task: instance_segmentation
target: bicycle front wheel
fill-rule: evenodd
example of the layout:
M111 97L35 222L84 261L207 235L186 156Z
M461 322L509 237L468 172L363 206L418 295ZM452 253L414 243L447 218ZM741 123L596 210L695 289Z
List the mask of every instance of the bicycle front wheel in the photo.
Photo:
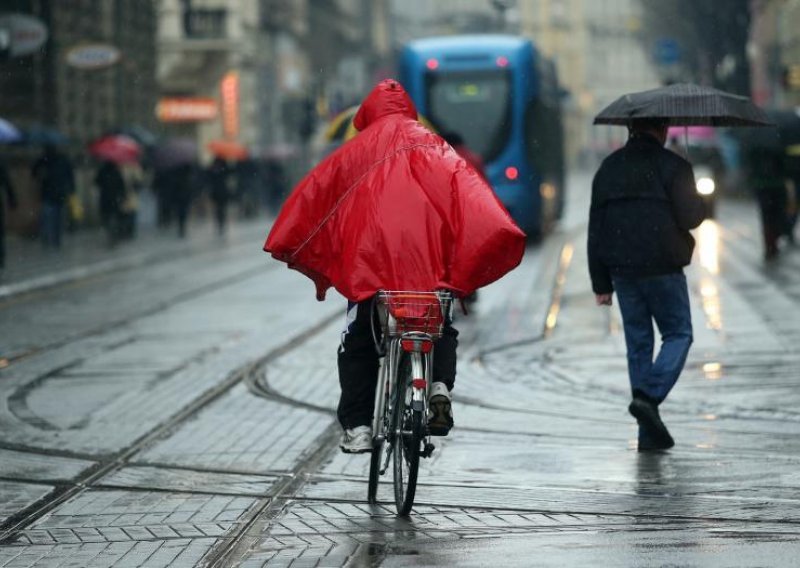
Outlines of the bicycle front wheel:
M406 354L402 359L399 368L397 385L393 427L395 436L393 447L394 485L395 501L398 515L407 516L410 512L414 501L418 474L423 425L422 412L412 408L410 403L412 390L411 377L411 367L409 358Z
M368 493L367 500L369 504L377 504L377 492L379 481L380 472L383 455L384 442L373 440L373 445L370 464L368 487Z

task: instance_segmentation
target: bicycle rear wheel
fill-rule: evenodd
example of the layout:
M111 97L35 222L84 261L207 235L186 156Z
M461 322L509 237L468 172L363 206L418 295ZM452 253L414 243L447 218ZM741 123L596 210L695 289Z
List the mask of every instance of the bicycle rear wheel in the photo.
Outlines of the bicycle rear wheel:
M394 485L395 501L398 515L407 516L410 512L414 502L417 482L423 426L422 412L414 409L407 403L411 398L410 393L412 389L411 380L411 367L409 357L404 355L399 366L393 425L395 436L393 447Z

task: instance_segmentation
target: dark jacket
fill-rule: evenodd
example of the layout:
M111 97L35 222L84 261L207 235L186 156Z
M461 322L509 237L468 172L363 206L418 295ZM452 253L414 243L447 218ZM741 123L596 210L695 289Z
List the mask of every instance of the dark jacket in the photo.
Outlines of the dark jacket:
M32 176L38 181L42 201L49 204L62 205L68 196L75 191L74 173L72 165L68 157L51 148L47 148L44 153L34 164L32 170Z
M100 167L95 178L95 183L99 190L99 206L101 214L104 220L108 220L118 214L120 211L121 204L125 197L125 184L124 179L118 166L112 162L106 161Z
M637 278L678 272L690 262L695 242L689 231L701 223L705 215L704 203L697 193L691 164L676 154L666 149L651 135L638 134L631 137L626 145L606 158L596 174L593 182L588 241L589 268L594 292L600 294L613 292L612 276Z
M225 203L230 199L229 186L228 186L231 170L226 162L220 158L216 158L211 164L207 171L207 180L210 190L210 196L212 200L217 203Z

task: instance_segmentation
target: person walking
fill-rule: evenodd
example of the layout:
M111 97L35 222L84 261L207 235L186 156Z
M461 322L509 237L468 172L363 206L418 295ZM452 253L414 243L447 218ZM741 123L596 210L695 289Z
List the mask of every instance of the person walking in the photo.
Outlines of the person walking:
M140 165L135 163L125 163L120 165L120 171L124 184L124 194L120 205L121 215L121 236L126 239L132 239L136 237L138 222L140 201L139 196L142 191L144 184L144 173Z
M218 157L213 160L206 173L211 199L214 205L217 228L220 235L224 234L227 222L227 210L231 195L229 186L231 171L227 163L224 159Z
M175 167L168 178L173 182L170 190L171 200L171 209L174 213L178 227L178 236L183 239L187 237L187 227L188 219L195 193L195 187L198 181L199 173L199 166L188 163Z
M5 163L0 159L0 271L5 267L5 214L6 204L4 201L4 196L6 197L8 209L17 209L17 200Z
M766 146L746 149L744 163L748 184L755 195L759 208L761 221L764 252L764 259L768 261L777 257L779 253L779 239L786 231L788 216L787 208L789 197L787 184L789 183L786 167L786 160L783 148Z
M667 138L667 121L639 119L631 122L629 142L604 160L593 180L587 245L590 277L597 305L612 305L612 293L616 292L622 318L627 350L628 371L632 394L629 410L639 424L638 451L669 449L675 442L660 417L659 409L681 374L693 339L688 290L683 268L690 263L695 242L688 230L698 226L705 217L704 203L696 191L691 163L663 147ZM654 361L654 320L662 338L661 348Z
M104 161L100 166L95 177L95 184L99 191L99 210L102 224L107 233L109 245L114 245L122 236L123 215L121 207L126 193L125 182L118 165L111 161Z
M42 155L34 164L31 170L31 174L39 188L41 203L41 236L44 245L56 248L60 248L63 229L63 210L66 200L75 190L74 172L71 162L67 156L58 151L54 145L46 145Z

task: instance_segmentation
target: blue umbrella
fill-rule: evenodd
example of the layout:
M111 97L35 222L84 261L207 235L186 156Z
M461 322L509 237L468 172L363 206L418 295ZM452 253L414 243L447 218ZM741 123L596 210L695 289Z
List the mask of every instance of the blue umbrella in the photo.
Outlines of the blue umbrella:
M69 142L68 138L63 134L54 128L37 125L24 130L23 136L20 142L31 145L62 145Z
M21 140L22 136L19 130L11 123L4 119L0 118L0 143L12 143Z

